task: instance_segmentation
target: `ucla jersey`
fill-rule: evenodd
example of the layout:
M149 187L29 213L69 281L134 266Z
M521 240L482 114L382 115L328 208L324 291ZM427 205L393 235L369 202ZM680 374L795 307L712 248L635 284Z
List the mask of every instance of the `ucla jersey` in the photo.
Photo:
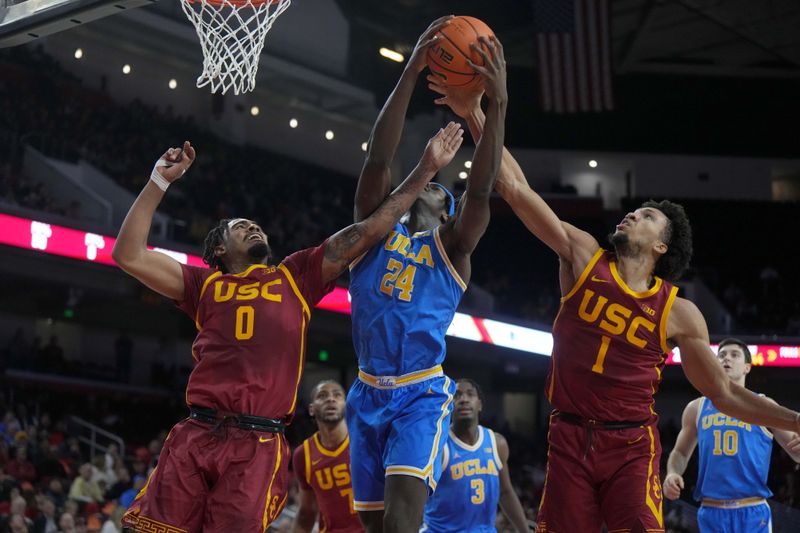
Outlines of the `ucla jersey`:
M699 462L698 480L694 496L698 501L707 498L718 500L730 500L754 497L770 497L772 493L767 486L767 482L772 446L772 434L765 428L739 421L722 413L706 398L701 398L697 423L698 432Z
M360 370L369 374L381 376L400 376L440 365L445 358L445 334L451 323L466 286L447 257L439 235L439 228L411 235L403 224L397 224L387 237L351 265L351 283L353 340Z
M426 505L423 531L434 533L477 533L496 532L495 525L496 511L500 494L499 472L502 467L497 448L494 431L479 425L479 437L477 442L471 446L458 439L451 430L443 455L443 471L436 491Z

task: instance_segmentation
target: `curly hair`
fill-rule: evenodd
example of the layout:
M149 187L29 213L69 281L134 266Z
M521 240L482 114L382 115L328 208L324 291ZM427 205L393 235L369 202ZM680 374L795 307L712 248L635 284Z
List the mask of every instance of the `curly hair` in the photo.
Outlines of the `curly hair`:
M661 237L662 241L668 246L667 252L659 258L655 266L654 274L668 281L674 281L680 278L689 265L693 253L691 224L682 205L666 200L658 201L650 200L643 203L641 207L650 207L660 211L668 218L668 223Z
M228 228L228 224L231 219L221 219L218 224L209 231L204 241L203 258L203 262L213 269L219 270L223 273L227 273L227 269L222 261L215 253L215 248L223 243Z

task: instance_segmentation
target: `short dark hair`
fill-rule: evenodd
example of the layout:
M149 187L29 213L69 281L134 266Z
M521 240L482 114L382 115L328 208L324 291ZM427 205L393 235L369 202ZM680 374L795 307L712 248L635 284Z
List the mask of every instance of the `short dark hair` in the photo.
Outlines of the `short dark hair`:
M484 400L484 395L482 390L478 383L472 379L468 378L461 378L456 381L456 383L462 382L470 384L476 391L479 399L483 404Z
M655 266L654 274L668 281L674 281L680 278L689 265L693 253L691 224L682 205L665 200L658 201L650 200L643 203L641 207L647 207L659 210L667 217L668 223L661 238L668 247L667 252L659 258Z
M223 243L230 219L221 219L218 224L209 231L205 239L203 253L203 262L214 269L219 270L223 273L227 273L227 269L222 261L215 253L215 248Z
M746 363L751 364L752 362L752 358L751 353L746 343L745 343L739 339L730 337L732 338L724 338L719 344L718 349L721 349L725 346L730 345L734 345L739 346L742 350Z
M321 387L327 384L332 383L340 386L344 391L344 387L337 381L332 379L324 379L317 383L311 390L309 394L309 403L313 403L315 399L317 393Z

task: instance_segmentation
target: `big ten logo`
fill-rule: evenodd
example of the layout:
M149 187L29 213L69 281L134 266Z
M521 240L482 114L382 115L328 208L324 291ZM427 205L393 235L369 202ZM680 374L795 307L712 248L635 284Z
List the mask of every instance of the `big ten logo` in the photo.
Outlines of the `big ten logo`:
M384 248L388 251L396 251L414 263L426 265L431 268L435 267L432 257L429 244L423 244L417 252L408 250L412 240L408 237L393 230L387 239Z
M276 279L263 283L259 281L245 284L229 281L215 281L213 294L215 302L224 302L233 299L237 301L244 301L253 300L260 297L265 300L275 302L282 302L282 294L274 292L276 288L282 285L282 279Z
M105 248L105 241L103 236L91 233L86 233L85 236L84 241L86 248L86 256L88 260L94 261L97 257L97 250Z
M349 486L351 481L348 464L346 463L341 463L332 467L326 467L315 471L315 476L318 486L323 490L328 490L335 487Z
M608 299L603 296L595 296L595 292L589 289L585 289L578 311L578 316L587 323L593 324L599 321L598 327L612 335L621 335L625 332L625 339L630 343L640 348L644 348L647 344L647 340L637 336L637 331L642 328L652 333L656 330L656 324L642 315L632 316L632 310L618 303L608 304Z
M31 248L41 250L46 250L47 246L48 240L52 235L52 230L50 224L43 223L35 221L32 221L30 226L31 240Z
M479 458L472 459L451 465L450 464L451 476L455 481L464 477L468 477L478 475L487 475L498 476L498 470L492 458L488 459L486 466L482 465Z
M430 46L430 53L432 54L440 60L448 65L452 63L454 56L444 48L437 44Z

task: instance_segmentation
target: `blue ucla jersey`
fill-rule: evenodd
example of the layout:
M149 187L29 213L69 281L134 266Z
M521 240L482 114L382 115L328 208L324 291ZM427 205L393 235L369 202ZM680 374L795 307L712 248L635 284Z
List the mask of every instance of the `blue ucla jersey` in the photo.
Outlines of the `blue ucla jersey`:
M445 335L466 287L447 256L439 236L439 228L410 236L404 224L397 224L387 237L351 265L350 291L352 303L353 340L360 370L378 376L398 376L434 367L442 363L445 356Z
M694 495L695 499L699 501L705 498L720 500L729 500L756 497L770 497L772 493L767 486L767 482L772 446L772 434L765 428L739 421L722 413L706 398L701 398L697 423L698 430L699 464L698 480Z
M429 500L425 510L424 525L422 531L434 533L479 533L496 532L495 525L496 514L500 493L499 471L502 467L497 448L494 432L487 428L479 426L480 435L477 442L471 446L458 439L451 431L443 455L443 471L435 492Z

